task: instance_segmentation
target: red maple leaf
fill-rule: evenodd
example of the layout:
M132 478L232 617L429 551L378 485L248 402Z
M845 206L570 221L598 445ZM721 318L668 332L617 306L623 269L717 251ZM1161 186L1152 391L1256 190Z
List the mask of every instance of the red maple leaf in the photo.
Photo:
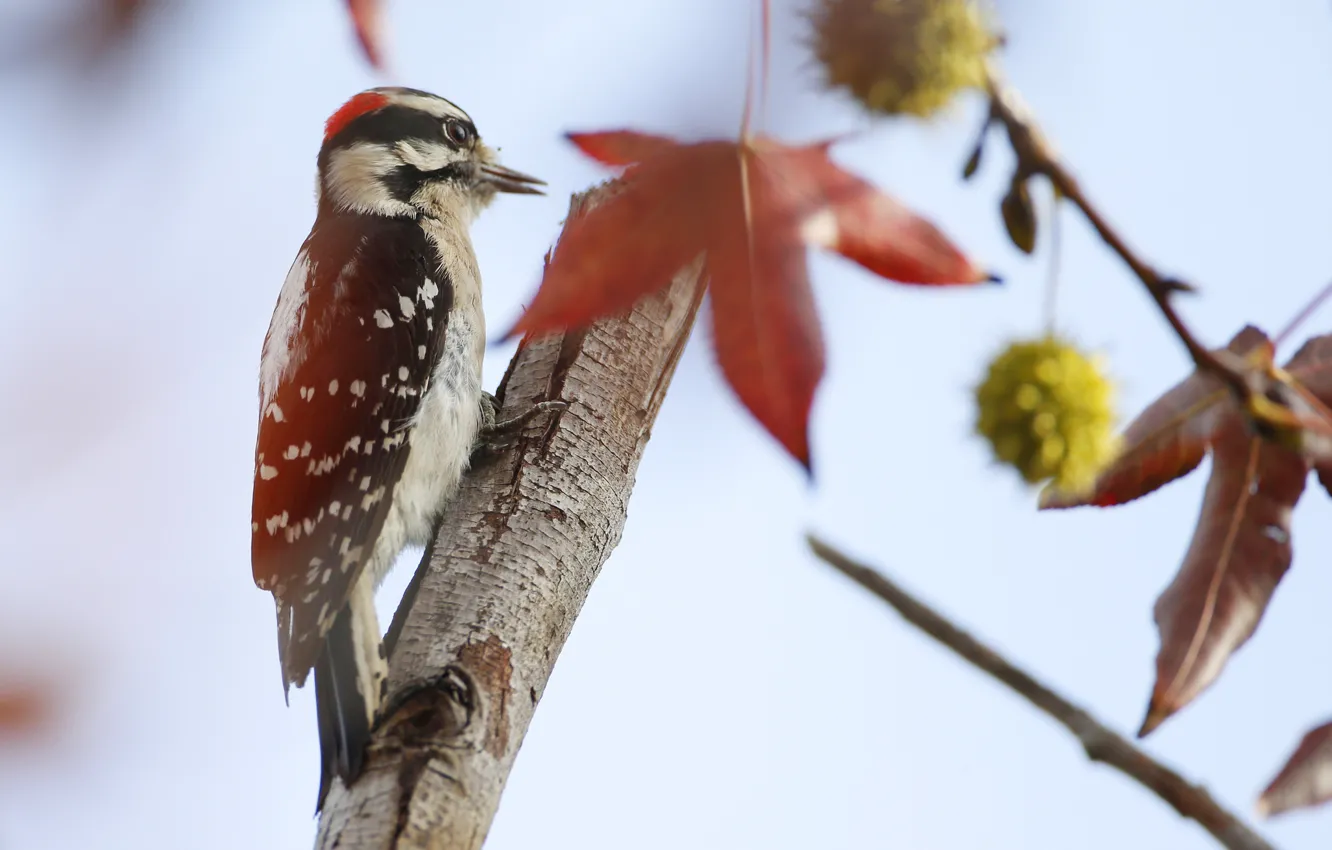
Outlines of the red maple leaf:
M1145 495L1195 469L1210 451L1213 465L1198 523L1180 571L1154 605L1161 640L1155 686L1139 736L1148 734L1214 682L1230 656L1252 636L1275 589L1292 562L1290 516L1315 465L1328 483L1332 478L1326 439L1332 420L1319 398L1332 398L1332 335L1310 340L1281 371L1273 365L1274 346L1260 330L1246 326L1217 355L1241 366L1248 382L1263 389L1245 409L1215 375L1196 372L1152 403L1125 431L1122 455L1100 476L1092 492L1072 497L1049 490L1042 494L1042 509L1122 504Z
M358 41L371 65L377 68L383 67L382 53L381 0L347 0L348 9L350 13Z
M793 147L762 136L739 142L715 140L689 144L629 130L569 135L582 152L609 166L629 166L615 194L568 222L535 297L509 334L546 332L584 326L601 317L624 313L642 298L667 286L679 270L703 253L712 305L712 333L720 368L743 404L797 460L809 468L807 419L824 367L824 346L807 274L806 247L831 249L883 277L903 283L927 285L970 284L993 279L958 250L936 227L828 158L829 142Z

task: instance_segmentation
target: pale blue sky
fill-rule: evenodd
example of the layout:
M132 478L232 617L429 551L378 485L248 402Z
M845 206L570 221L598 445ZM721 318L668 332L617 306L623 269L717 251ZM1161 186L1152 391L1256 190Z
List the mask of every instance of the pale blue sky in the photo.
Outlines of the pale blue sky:
M830 367L813 422L818 484L812 490L721 386L703 333L688 350L641 468L627 529L566 646L513 774L487 848L807 848L1202 850L1211 838L1117 774L1088 764L1064 731L929 642L803 551L807 527L876 563L1123 732L1139 724L1157 650L1149 609L1188 545L1205 472L1119 511L1045 514L970 434L970 387L1007 337L1040 331L1046 246L1030 261L1006 245L996 210L1010 156L996 143L974 184L957 181L981 106L970 100L933 126L871 123L839 98L819 92L791 4L778 3L769 129L793 141L857 130L835 157L924 211L1010 283L980 292L925 293L892 287L835 258L815 257L812 272L830 343ZM44 742L0 745L0 846L7 848L292 848L310 844L317 755L311 694L281 700L270 598L250 583L248 537L258 351L281 280L311 221L314 159L323 118L353 91L384 82L361 62L339 2L195 1L156 19L137 53L87 79L56 63L0 75L7 129L0 140L0 385L11 413L0 421L0 533L9 546L0 568L0 669L25 663L59 671L68 697L57 734ZM1267 4L1166 0L1066 3L1010 2L1008 69L1094 197L1147 255L1204 287L1183 309L1201 337L1219 344L1249 319L1275 332L1332 274L1327 247L1332 225L1332 10L1321 0ZM395 82L433 90L463 105L509 164L550 181L549 198L502 198L475 230L492 329L505 327L531 292L570 193L603 176L560 139L564 130L626 126L692 136L733 132L741 98L750 3L737 0L394 1L387 17ZM1201 701L1153 735L1147 747L1244 813L1305 729L1332 714L1332 545L1327 497L1314 485L1295 515L1296 561L1257 636ZM1128 417L1186 372L1186 358L1137 285L1073 216L1066 218L1060 325L1111 359ZM1284 849L1327 847L1332 813L1315 811L1261 826ZM493 387L512 350L493 349L485 370Z

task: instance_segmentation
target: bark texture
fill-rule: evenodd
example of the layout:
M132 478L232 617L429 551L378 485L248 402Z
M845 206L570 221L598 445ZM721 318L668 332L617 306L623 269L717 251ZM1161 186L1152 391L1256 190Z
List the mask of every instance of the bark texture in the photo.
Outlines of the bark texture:
M501 419L516 416L540 401L563 400L567 410L537 418L522 430L511 447L476 460L412 583L389 636L392 647L387 707L368 752L365 772L349 789L335 781L321 816L315 847L325 850L475 850L484 842L511 767L555 662L599 570L620 539L639 460L696 313L699 265L683 271L663 294L644 300L624 319L602 321L583 332L524 341L500 387ZM571 216L593 199L575 197Z

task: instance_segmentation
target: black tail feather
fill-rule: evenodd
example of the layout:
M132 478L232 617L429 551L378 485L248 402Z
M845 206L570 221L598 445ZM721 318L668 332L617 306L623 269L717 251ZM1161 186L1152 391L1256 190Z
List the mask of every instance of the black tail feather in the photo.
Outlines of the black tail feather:
M345 606L326 635L323 649L315 665L314 680L321 755L321 779L316 810L316 814L322 807L335 775L348 784L358 776L363 766L365 750L371 731L371 719L367 711L367 703L360 690L353 631L351 606Z

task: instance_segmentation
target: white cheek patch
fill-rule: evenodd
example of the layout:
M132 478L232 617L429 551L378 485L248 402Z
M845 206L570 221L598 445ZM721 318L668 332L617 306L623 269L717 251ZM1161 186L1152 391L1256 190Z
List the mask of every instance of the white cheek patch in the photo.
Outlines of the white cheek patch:
M333 151L324 178L330 199L341 208L357 212L391 216L412 215L414 211L410 205L393 197L385 182L385 177L401 164L400 158L384 146L368 143L360 143Z

